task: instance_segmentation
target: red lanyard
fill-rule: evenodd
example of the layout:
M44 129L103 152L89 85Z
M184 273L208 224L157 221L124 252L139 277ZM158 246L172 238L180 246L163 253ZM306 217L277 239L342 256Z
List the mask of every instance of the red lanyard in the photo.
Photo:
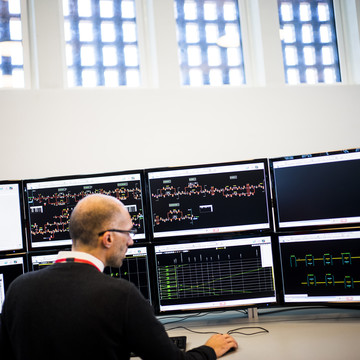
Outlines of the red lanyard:
M76 258L61 258L63 259L59 259L55 260L55 263L69 263L73 262L78 263L83 263L88 264L94 266L97 270L101 272L99 268L93 263L87 260L80 259Z

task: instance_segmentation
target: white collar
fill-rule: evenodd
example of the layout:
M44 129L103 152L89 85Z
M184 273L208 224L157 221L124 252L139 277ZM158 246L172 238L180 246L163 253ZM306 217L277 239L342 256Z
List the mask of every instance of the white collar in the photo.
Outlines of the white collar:
M94 256L90 254L85 252L75 251L60 251L57 256L57 260L71 258L75 258L88 261L92 263L102 272L103 272L105 266L103 262Z

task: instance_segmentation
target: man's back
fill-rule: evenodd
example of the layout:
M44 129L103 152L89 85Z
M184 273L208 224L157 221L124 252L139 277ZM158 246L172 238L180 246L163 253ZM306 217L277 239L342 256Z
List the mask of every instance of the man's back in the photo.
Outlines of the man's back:
M29 359L40 357L38 353L32 354L32 349L42 349L51 359L75 357L79 358L96 357L111 359L128 358L128 351L126 344L127 333L123 328L128 326L126 316L130 296L133 301L143 301L131 284L125 281L113 279L101 273L92 265L71 263L68 264L55 264L48 268L28 274L15 283L7 295L9 302L5 302L6 312L5 325L9 325L10 338L19 345L16 350L20 358Z
M184 353L177 348L168 337L163 326L155 317L150 306L135 287L127 281L115 279L103 274L100 270L105 266L120 267L129 246L133 245L132 234L132 220L125 206L114 197L101 194L92 194L80 200L72 211L70 219L70 233L72 240L72 251L59 255L56 264L39 271L28 273L15 279L8 289L1 314L0 335L1 360L38 360L42 358L77 360L82 359L96 359L119 360L128 359L131 351L148 360L199 360L203 359L212 360L222 355L232 347L237 347L236 341L229 335L214 334L204 345Z
M92 265L76 263L66 263L64 264L55 264L45 269L27 274L17 279L9 289L4 305L3 327L7 328L7 334L15 346L16 358L30 360L45 357L53 359L128 359L131 350L148 359L180 359L185 355L178 351L168 339L162 326L152 314L150 306L133 285L127 281L112 278L100 272ZM201 354L194 353L195 359Z

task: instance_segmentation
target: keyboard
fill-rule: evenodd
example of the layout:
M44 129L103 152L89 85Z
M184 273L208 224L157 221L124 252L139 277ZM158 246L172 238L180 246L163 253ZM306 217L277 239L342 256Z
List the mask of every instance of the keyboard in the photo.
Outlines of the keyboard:
M185 351L186 349L186 345L187 337L185 336L173 336L169 338L180 350ZM132 357L136 357L137 355L133 353L131 353L130 356Z
M186 336L172 336L174 337L170 337L170 338L173 342L180 350L185 351L186 349L186 340L187 340Z

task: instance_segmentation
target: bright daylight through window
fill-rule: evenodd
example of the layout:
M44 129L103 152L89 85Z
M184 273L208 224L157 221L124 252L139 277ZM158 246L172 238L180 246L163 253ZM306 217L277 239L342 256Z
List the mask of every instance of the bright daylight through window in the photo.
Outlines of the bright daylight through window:
M68 70L68 83L69 87L78 86L90 87L101 86L111 87L124 86L137 86L141 84L137 29L135 0L63 0L67 64Z
M177 27L178 44L182 82L183 85L199 86L204 85L238 85L245 84L244 62L242 48L238 4L237 0L175 0L175 12Z
M0 0L0 87L13 87L20 88L24 87L23 53L22 38L22 33L20 0Z
M297 0L278 0L280 27L280 34L282 45L286 82L290 84L309 83L309 84L320 83L332 83L341 82L334 14L334 9L332 0L313 0L309 1Z

